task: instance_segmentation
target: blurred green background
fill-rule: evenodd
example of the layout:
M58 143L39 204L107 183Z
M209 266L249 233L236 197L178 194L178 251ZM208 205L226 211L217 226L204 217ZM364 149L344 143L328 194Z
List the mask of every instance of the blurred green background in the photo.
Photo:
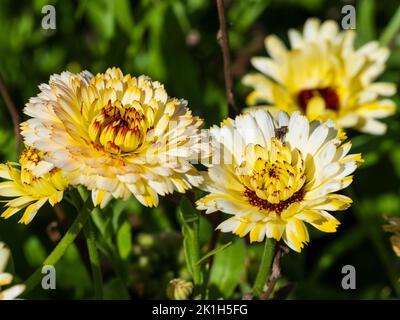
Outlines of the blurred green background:
M108 67L117 66L125 72L135 75L146 74L164 83L170 96L187 99L194 113L204 117L208 125L218 123L227 115L221 53L216 38L218 19L214 0L96 0L68 1L44 0L24 1L0 0L0 76L20 112L29 98L38 94L38 84L48 81L50 75L67 70L77 72L86 69L93 73L104 72ZM389 129L386 135L377 137L350 132L355 152L362 152L366 163L356 172L353 186L349 191L354 201L352 208L337 215L342 224L336 234L327 234L311 231L312 242L301 254L292 252L283 258L283 277L278 284L277 298L304 299L375 299L400 298L400 260L391 249L388 234L382 231L383 215L400 215L400 123L397 115L387 119ZM125 203L115 202L101 215L95 217L102 259L106 298L165 298L167 282L175 277L189 278L185 264L176 206L177 197L173 196L164 200L158 208L152 210L142 207L133 199ZM353 4L357 9L357 44L378 38L397 8L399 1L248 0L227 1L236 100L239 106L244 107L244 99L249 90L240 84L240 78L251 69L248 61L252 55L265 55L263 44L264 35L275 33L287 41L287 28L300 27L308 17L331 18L340 22L342 5ZM64 229L56 226L57 217L52 207L46 206L29 226L17 225L18 217L0 221L0 240L11 246L13 259L10 269L15 270L17 281L24 281L41 263L55 245L54 241ZM222 245L233 240L232 246L216 255L210 277L210 298L227 298L240 299L254 281L263 245L250 245L245 240L222 234L217 240ZM57 290L44 291L39 287L25 297L39 299L44 298L87 299L93 296L83 240L79 239L57 266ZM0 161L16 160L15 139L11 119L3 99L0 99ZM400 84L400 35L391 42L392 54L382 79ZM357 290L341 289L342 266L352 264L357 270ZM41 29L42 7L50 3L56 7L56 30ZM202 249L206 250L213 233L212 224L202 216L200 225ZM75 217L74 209L63 203L69 222Z

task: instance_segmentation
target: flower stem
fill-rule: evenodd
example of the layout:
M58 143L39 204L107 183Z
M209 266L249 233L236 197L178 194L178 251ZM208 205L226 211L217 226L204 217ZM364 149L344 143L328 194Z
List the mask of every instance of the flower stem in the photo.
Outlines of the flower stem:
M389 45L400 29L400 6L399 6L396 11L394 15L382 33L380 39L380 43L384 46L385 46Z
M102 275L99 256L98 251L96 245L94 229L91 221L89 220L84 227L84 231L87 243L92 272L93 278L95 298L97 300L103 299L103 288Z
M58 244L51 253L46 259L40 267L27 279L25 283L26 287L25 293L30 291L39 283L43 276L42 271L42 267L46 265L50 265L54 266L61 258L65 253L68 248L73 242L82 229L88 218L93 209L93 203L89 197L81 209L76 219L72 225Z
M253 294L258 297L263 291L267 280L270 273L273 259L275 254L276 246L276 241L270 238L266 238L265 245L263 254L259 269L253 287Z
M180 209L178 212L178 217L180 222L182 226L183 244L185 258L189 272L191 273L195 287L194 290L194 295L200 292L203 281L203 275L200 264L197 264L201 257L200 254L199 231L199 216L197 212L193 207L191 202L187 197L183 197L180 204Z
M229 34L227 29L225 8L223 0L216 0L218 14L220 26L220 29L217 36L218 41L221 47L223 56L224 72L225 83L228 108L228 112L230 117L234 117L238 110L236 105L232 88L233 86L233 82L231 68L231 62L229 48Z

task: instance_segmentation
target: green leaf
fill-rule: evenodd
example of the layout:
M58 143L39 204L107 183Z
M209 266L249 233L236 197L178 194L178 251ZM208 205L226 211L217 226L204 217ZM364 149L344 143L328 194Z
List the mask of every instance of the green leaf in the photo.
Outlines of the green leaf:
M321 254L314 266L310 275L310 280L314 282L318 281L320 277L323 273L334 265L334 263L347 254L359 246L361 242L365 239L366 235L366 230L360 226L359 226L341 234L334 239L326 248L325 252Z
M131 230L131 226L128 221L125 221L122 225L118 231L117 236L117 243L118 249L120 256L123 260L126 260L129 256L132 251L132 243Z
M147 64L146 69L142 71L161 81L165 79L167 74L165 64L165 60L164 53L161 46L162 42L164 38L165 30L165 15L167 8L166 2L161 1L156 4L146 17L149 27L149 39L148 43L149 47L149 50L146 54Z
M104 298L107 300L127 300L130 298L127 290L125 286L121 280L117 278L110 280L107 284L104 285Z
M190 22L186 14L185 8L181 2L177 1L176 1L172 3L172 9L176 17L183 32L186 33L190 31L191 25L190 27Z
M232 243L233 242L229 242L209 252L199 260L196 264L200 264L212 256L217 254L217 253L221 252L225 249L229 247Z
M27 261L31 267L36 267L40 266L45 259L47 255L46 256L46 251L39 239L35 236L30 236L32 237L29 237L24 245L24 250L25 256Z
M180 204L178 212L178 217L181 224L182 225L183 243L184 250L186 263L189 271L193 277L193 281L195 285L200 286L203 278L200 267L197 263L200 259L199 231L199 216L197 212L193 207L190 201L185 197L183 197Z
M398 177L400 177L400 148L398 147L394 147L396 148L393 148L391 153L389 155L392 161L391 161L394 168L394 170Z
M100 0L94 0L96 1L91 0L86 3L86 7L87 13L91 22L94 26L100 36L106 39L109 39L113 37L115 29L114 10L114 1Z
M233 23L233 28L242 31L247 30L263 12L269 4L270 4L271 0L241 0L239 1L235 1L232 7L229 12L229 21Z
M115 15L116 21L119 27L123 30L124 30L128 37L132 37L135 26L130 3L128 0L114 0L115 6Z
M57 270L57 286L63 289L73 289L76 296L82 296L83 294L91 289L91 282L90 277L85 267L82 262L81 257L74 243L67 250L57 265L56 272ZM73 276L71 276L71 270L73 270Z
M16 143L14 138L14 134L12 130L6 131L4 127L0 128L0 153L5 156L3 157L6 159L10 161L15 161L17 160L16 149ZM0 104L0 108L4 108L1 100ZM2 118L5 119L6 117ZM2 116L1 113L0 116Z
M245 270L245 265L246 247L243 239L236 239L232 245L215 255L214 263L211 270L210 285L218 289L218 292L223 295L224 298L228 298L232 295L240 280L241 276Z
M131 236L131 234L127 235L127 230L123 230L123 224L121 227L113 226L113 212L115 211L118 216L128 207L128 202L117 201L113 203L110 208L110 210L95 210L92 214L92 219L96 226L99 230L100 234L97 240L97 246L100 251L111 260L116 272L118 276L125 279L127 273L126 266L127 268L125 257L126 258L130 255L126 256L129 245L132 246L132 239L128 240L126 239Z
M112 216L113 215L106 215L104 211L95 209L92 214L92 218L95 225L99 230L102 236L109 242L111 241L113 235Z
M375 13L375 0L362 0L358 2L357 13L357 35L360 40L361 44L376 38L375 21L374 15Z
M400 7L399 5L395 13L390 21L387 25L380 38L380 41L382 45L389 45L390 43L398 32L399 32L400 28Z

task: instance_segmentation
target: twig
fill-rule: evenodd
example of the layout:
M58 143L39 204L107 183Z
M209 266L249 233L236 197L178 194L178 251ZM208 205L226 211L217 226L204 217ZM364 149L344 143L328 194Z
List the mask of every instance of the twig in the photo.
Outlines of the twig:
M220 28L217 35L217 38L222 50L224 67L224 73L226 93L227 100L228 106L228 110L229 116L233 117L238 110L235 104L234 97L232 89L233 85L230 62L229 41L229 36L227 30L225 14L225 9L223 0L216 0L218 12Z
M259 300L268 300L273 291L274 288L277 282L281 275L281 269L280 264L281 258L285 253L282 243L278 243L276 253L273 261L271 274L269 278L268 283L267 290L263 292L260 296Z
M54 210L59 220L59 222L61 226L61 228L66 229L68 229L67 228L69 224L69 220L68 222L67 216L64 211L63 208L60 203L59 203L54 206Z
M16 148L17 154L19 154L21 143L22 145L22 137L20 133L19 127L20 123L20 116L16 108L14 103L11 98L0 76L0 92L5 102L7 108L11 116L13 124L16 141Z

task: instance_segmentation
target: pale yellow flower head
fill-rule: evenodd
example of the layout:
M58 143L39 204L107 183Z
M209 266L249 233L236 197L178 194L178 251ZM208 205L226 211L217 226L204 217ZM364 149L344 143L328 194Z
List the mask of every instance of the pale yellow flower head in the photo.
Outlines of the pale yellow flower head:
M384 226L385 231L393 233L393 234L390 238L393 250L394 251L396 255L400 257L400 217L392 216L385 216L385 218L388 222L389 224Z
M215 159L208 164L209 168L205 175L205 182L199 187L210 194L197 201L197 208L208 213L219 211L233 215L217 227L224 232L232 232L242 237L250 233L250 241L263 241L265 237L283 241L292 249L299 252L310 239L305 222L324 232L335 232L340 222L327 211L344 210L350 206L352 199L335 192L348 186L352 181L351 175L361 161L360 154L348 154L351 144L342 142L338 137L338 131L332 120L321 123L317 121L310 123L306 117L295 111L291 117L281 111L277 120L264 110L255 110L226 121L221 127L215 126L210 129Z
M202 120L192 115L191 111L186 108L187 102L169 97L163 85L145 76L135 77L123 74L120 69L112 68L101 74L93 75L86 71L79 74L64 72L60 75L52 75L49 84L40 85L41 93L27 104L24 112L32 118L22 124L22 133L27 144L34 146L45 152L45 159L67 173L72 185L83 185L92 191L92 198L95 205L105 206L112 197L127 200L133 194L145 206L158 206L158 195L170 194L175 190L182 192L202 182L202 178L189 160L196 160L200 151L200 135L199 128L202 124Z
M188 300L193 291L194 286L192 282L181 279L173 279L168 283L167 290L167 297L171 300Z
M25 208L24 214L18 222L26 224L30 223L37 213L40 208L48 201L52 206L62 201L64 191L68 186L68 182L61 170L43 159L45 154L32 147L27 147L22 153L19 160L19 164L14 163L0 164L0 178L8 180L0 183L0 196L5 197L14 198L5 204L6 209L1 215L1 217L8 218Z
M252 106L261 106L274 109L278 108L290 114L297 110L307 115L310 121L317 119L324 121L331 118L339 128L353 128L360 131L373 134L383 134L386 130L386 125L377 120L395 113L395 105L393 101L384 97L393 95L396 91L395 84L384 82L373 82L384 70L386 61L389 55L389 50L384 47L380 47L377 41L369 42L358 49L354 49L354 42L355 34L354 30L339 31L338 23L329 20L322 23L317 19L311 18L306 21L302 35L298 30L289 30L290 49L286 48L282 41L274 35L268 36L265 40L265 45L270 57L253 57L252 62L253 66L262 73L249 74L244 77L243 82L255 89L247 98L247 105Z
M13 276L9 273L4 272L6 268L10 255L10 250L5 247L4 243L0 242L0 300L12 300L18 297L25 289L25 285L15 285L6 289L2 291L1 287L10 285L13 280Z

